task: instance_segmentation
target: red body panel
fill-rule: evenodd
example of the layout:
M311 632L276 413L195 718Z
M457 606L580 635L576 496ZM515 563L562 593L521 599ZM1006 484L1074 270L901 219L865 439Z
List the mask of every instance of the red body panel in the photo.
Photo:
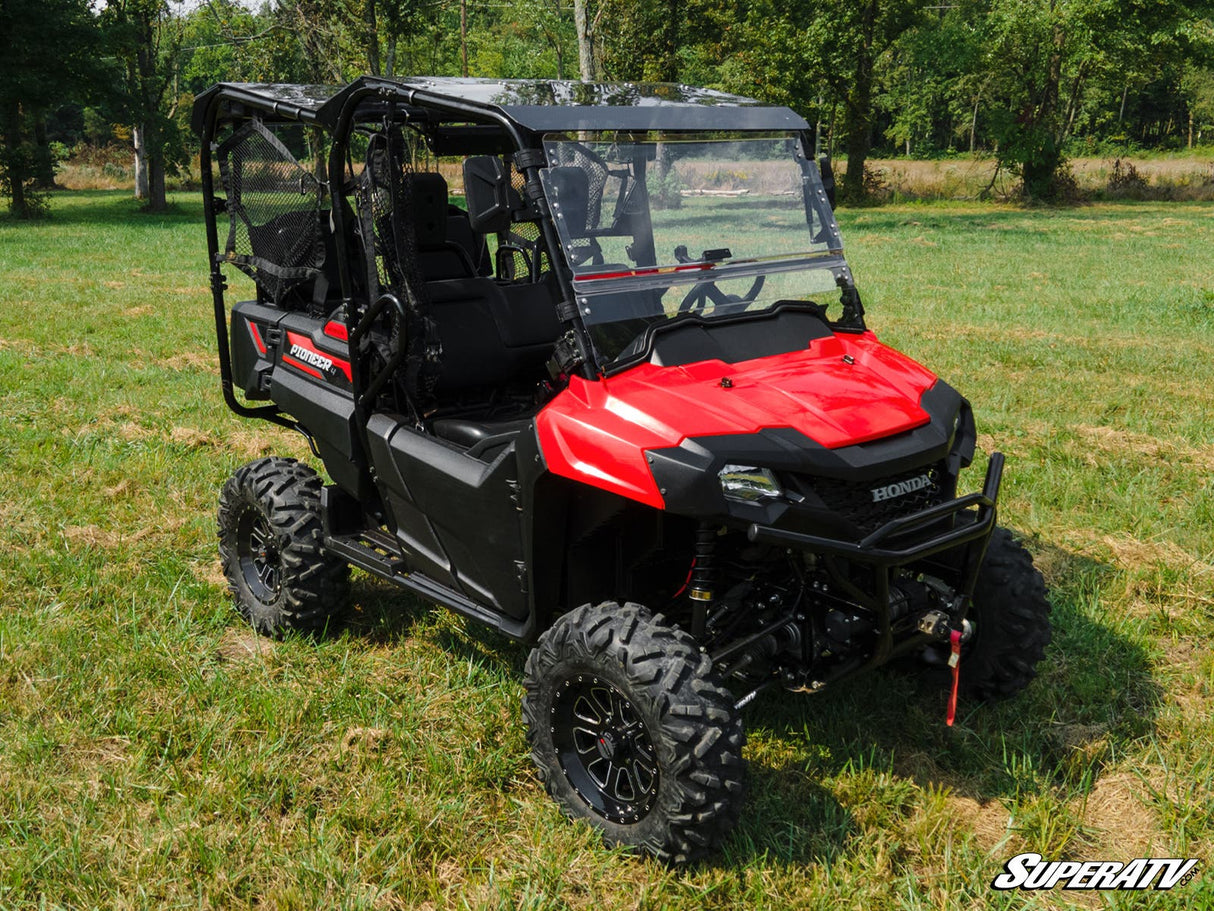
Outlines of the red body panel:
M930 416L918 405L923 394L936 380L934 373L879 342L871 332L813 340L808 349L731 364L716 359L671 368L643 364L612 377L593 382L577 377L536 416L538 437L549 471L662 509L664 503L647 464L646 450L675 447L688 437L754 433L766 428L792 428L830 449L852 445L906 431L927 423Z

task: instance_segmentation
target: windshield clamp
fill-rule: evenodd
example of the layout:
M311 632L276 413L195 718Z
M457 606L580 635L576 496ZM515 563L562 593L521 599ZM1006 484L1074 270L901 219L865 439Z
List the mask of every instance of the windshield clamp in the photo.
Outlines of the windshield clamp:
M523 149L514 153L513 157L516 167L521 171L533 168L541 168L547 166L547 160L546 155L542 149Z
M553 354L547 365L550 376L554 381L572 375L574 370L585 363L587 359L585 351L579 338L573 330L568 330L555 347Z
M568 300L558 303L556 309L559 320L563 323L573 321L579 314L579 308L575 301Z

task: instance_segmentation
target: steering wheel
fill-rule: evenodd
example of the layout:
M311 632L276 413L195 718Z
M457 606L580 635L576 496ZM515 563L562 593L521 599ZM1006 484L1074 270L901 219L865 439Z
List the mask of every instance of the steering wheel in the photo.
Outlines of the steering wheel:
M693 308L704 306L705 302L710 302L714 307L730 304L750 303L756 300L765 282L766 275L758 275L745 295L741 296L723 293L716 285L714 281L709 280L696 283L679 304L678 313L690 312Z
M697 307L703 307L705 303L710 301L714 308L726 304L749 303L755 301L764 286L766 275L758 275L744 296L723 293L712 280L697 282L681 301L678 308L678 313L686 313ZM678 245L674 251L674 256L681 265L697 262L689 257L686 245Z

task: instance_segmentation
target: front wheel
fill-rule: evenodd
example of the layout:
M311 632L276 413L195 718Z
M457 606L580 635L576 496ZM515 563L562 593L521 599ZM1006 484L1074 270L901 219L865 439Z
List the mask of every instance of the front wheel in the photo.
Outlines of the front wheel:
M569 817L590 821L609 843L635 846L668 863L688 863L710 852L736 822L744 793L743 729L730 693L716 680L711 663L688 634L636 604L607 603L581 607L562 616L541 638L527 660L523 712L533 759L548 791Z
M960 685L966 692L980 699L1006 698L1023 690L1036 675L1036 669L1051 638L1050 607L1043 578L1033 564L1031 554L1005 529L997 526L992 535L978 577L968 617L973 622L973 637L962 647Z

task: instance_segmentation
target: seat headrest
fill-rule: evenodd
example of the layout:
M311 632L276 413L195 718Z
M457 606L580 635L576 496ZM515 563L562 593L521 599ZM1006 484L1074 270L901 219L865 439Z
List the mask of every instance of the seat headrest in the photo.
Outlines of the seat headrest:
M411 215L418 247L423 248L444 246L447 239L448 191L446 180L439 173L413 173L405 176L405 192L412 209Z

